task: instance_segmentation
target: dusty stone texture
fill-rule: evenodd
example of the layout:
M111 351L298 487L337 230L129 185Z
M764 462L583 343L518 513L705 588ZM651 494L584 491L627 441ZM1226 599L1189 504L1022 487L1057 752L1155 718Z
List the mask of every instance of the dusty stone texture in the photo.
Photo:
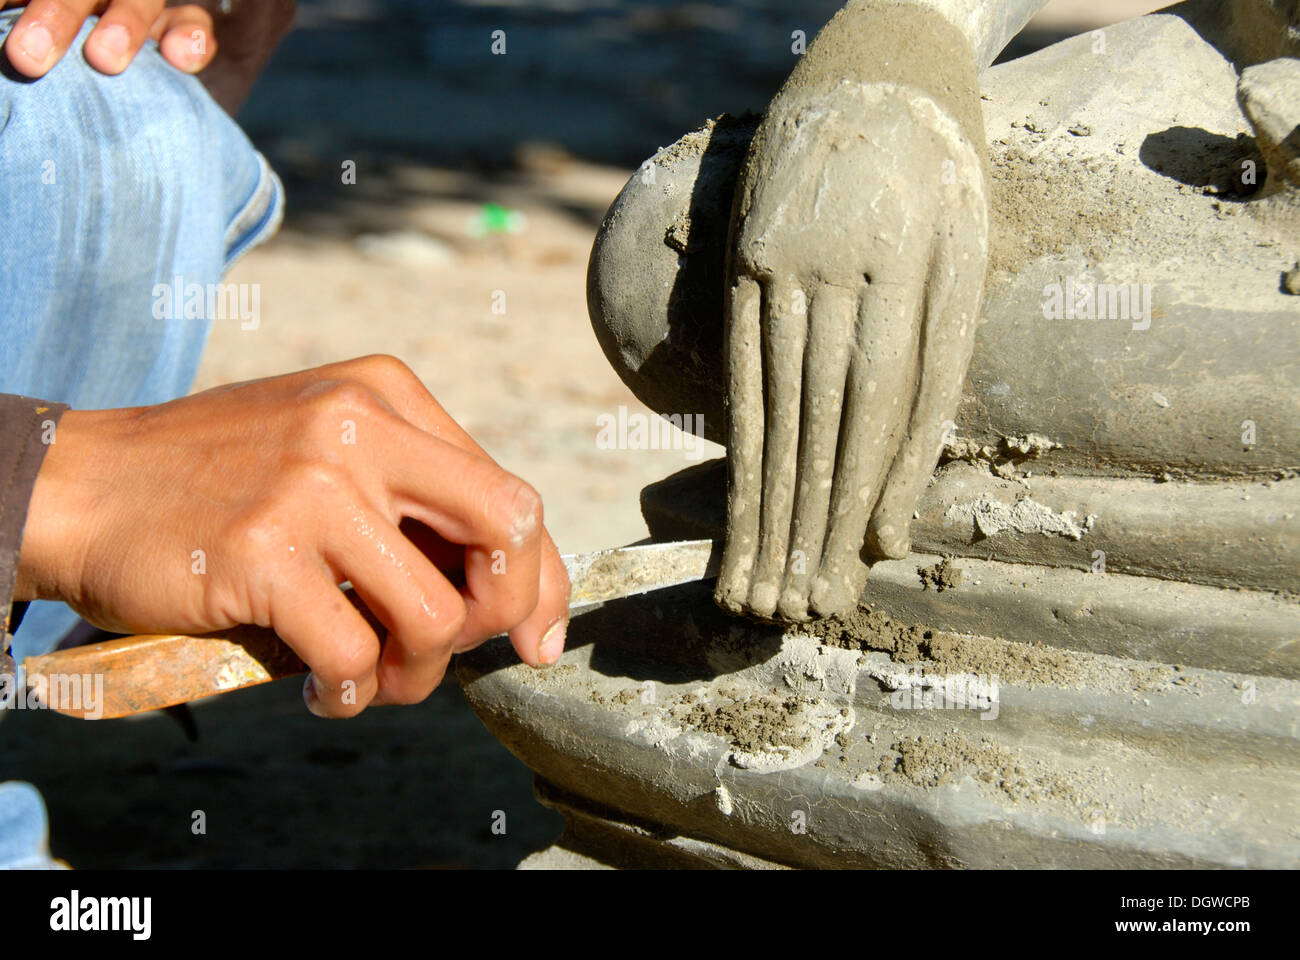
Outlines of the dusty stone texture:
M974 464L954 463L945 468L920 505L916 539L931 554L875 563L862 602L887 604L911 621L949 632L1002 637L1013 641L1218 669L1300 678L1294 637L1300 634L1300 570L1295 558L1300 549L1300 481L1198 484L1100 478L1032 478L1016 483L1000 480ZM642 491L642 510L652 535L663 540L721 537L724 521L722 464L715 461L686 469ZM1027 482L1052 509L1100 516L1083 540L1005 530L995 536L971 539L971 532L943 520L949 506L983 495L1013 500ZM918 589L917 567L939 562L936 553L962 558L963 584L956 598Z
M1265 591L1284 597L1300 596L1300 480L1280 471L1276 478L1212 483L1053 475L1049 457L1042 472L1017 472L1015 480L1003 480L985 463L951 462L941 469L921 499L913 525L913 539L918 552L1070 568L1100 574L1126 573L1172 581ZM720 460L689 467L642 491L642 512L653 535L661 539L697 539L723 536L725 471ZM994 535L980 535L970 505L986 500L1009 508L1026 495L1060 518L1070 513L1081 538L1003 527Z
M1041 643L1013 642L994 637L960 635L892 617L871 607L860 607L848 616L827 618L789 628L792 636L812 636L826 645L853 650L886 652L894 663L924 664L923 675L977 674L998 677L1004 683L1028 687L1047 685L1079 689L1086 688L1120 694L1126 691L1149 692L1194 682L1177 667L1153 664L1116 666L1096 661L1070 651L1053 648ZM875 671L872 675L892 689L898 689L900 673Z
M606 606L574 619L563 663L579 669L557 674L521 666L504 640L460 658L458 672L469 698L489 728L549 785L542 795L565 812L575 832L629 830L638 840L621 865L661 864L697 847L717 866L721 849L750 865L839 866L1295 866L1300 854L1290 828L1295 821L1295 714L1300 705L1297 682L1005 642L989 637L955 637L878 609L869 628L849 625L840 636L852 649L762 627L744 627L709 607L707 586L693 585ZM913 679L909 638L926 671L998 673L1001 682L996 719L974 709L899 709L892 701ZM847 722L802 762L764 768L735 762L745 747L804 745L797 718L813 707ZM655 698L593 704L590 690L646 689L653 682ZM913 565L909 591L922 596Z
M852 724L852 714L847 707L830 707L823 700L797 695L787 695L775 687L765 694L754 695L751 691L731 687L718 689L721 698L715 706L696 700L683 710L671 710L674 719L689 727L721 737L730 745L729 761L739 768L769 771L800 766L816 758Z
M1048 796L1067 800L1081 806L1096 807L1099 801L1080 794L1079 788L1050 771L1034 773L1032 761L1020 758L989 740L974 742L958 734L949 732L940 736L922 736L893 743L877 769L886 779L897 778L922 787L938 787L968 775L993 786L1015 801L1031 801Z
M1053 465L1067 472L1212 477L1267 474L1299 463L1300 438L1287 424L1297 412L1295 338L1287 336L1299 314L1278 287L1300 219L1280 215L1279 205L1259 183L1243 183L1243 161L1251 161L1270 185L1280 178L1260 154L1261 133L1237 107L1238 78L1225 54L1205 41L1204 6L1184 5L1185 17L1159 14L1107 30L1107 54L1093 54L1089 37L1078 37L985 74L986 117L993 160L992 264L983 325L958 420L962 433L976 440L1039 429L1065 445L1052 454ZM1107 313L1099 319L1043 316L1047 291L1068 281L1107 296ZM1179 61L1178 80L1151 91L1149 64L1154 50ZM1242 449L1242 422L1268 420L1276 449ZM1124 312L1117 292L1136 289L1150 313ZM1073 119L1087 120L1093 134L1080 140L1061 128ZM1026 103L1020 83L1031 80L1039 97Z

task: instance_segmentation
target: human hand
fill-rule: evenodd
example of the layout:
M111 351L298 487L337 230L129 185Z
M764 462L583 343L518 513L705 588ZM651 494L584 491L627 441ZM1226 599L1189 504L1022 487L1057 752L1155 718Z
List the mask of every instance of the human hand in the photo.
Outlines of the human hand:
M31 0L4 42L5 53L13 67L27 77L42 78L68 51L88 16L99 13L100 20L84 43L84 57L96 70L109 75L119 74L128 66L148 38L157 41L165 59L183 72L197 73L211 61L216 51L212 16L197 3L167 8L162 0ZM5 7L22 5L18 3L4 3Z
M759 129L742 173L734 215L727 314L729 473L727 541L715 598L732 612L791 620L844 613L856 603L867 578L866 556L902 558L908 552L911 515L937 461L945 422L954 415L972 349L987 256L987 206L981 157L957 121L939 104L912 86L839 80L777 97Z
M424 699L441 680L451 656L506 630L523 661L535 666L557 660L563 645L569 587L564 567L542 524L542 504L534 489L493 462L448 415L409 369L392 357L372 356L283 376L218 388L153 407L64 413L35 484L22 546L15 598L61 599L101 628L126 633L202 633L250 623L272 628L312 669L303 693L314 713L349 717L371 703L412 703ZM383 642L337 586L346 579L387 631Z

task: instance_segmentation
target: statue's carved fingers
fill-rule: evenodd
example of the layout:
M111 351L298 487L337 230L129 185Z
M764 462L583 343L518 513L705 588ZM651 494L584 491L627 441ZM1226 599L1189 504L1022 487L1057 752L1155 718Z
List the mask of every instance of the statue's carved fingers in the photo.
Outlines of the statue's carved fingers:
M873 556L900 559L910 551L910 524L917 502L936 467L945 426L955 414L973 348L987 254L981 232L963 216L937 236L927 276L919 349L919 383L910 421L867 529L866 548Z
M825 542L837 443L841 428L844 392L852 343L862 290L822 283L813 290L808 308L808 339L803 361L802 433L798 457L798 478L789 552L785 569L785 581L778 608L782 618L797 621L807 619L810 588Z
M918 315L922 291L919 270L914 269L921 251L905 251L892 265L901 275L868 283L861 300L846 386L843 421L832 493L828 535L810 594L812 610L819 616L837 615L853 607L865 583L868 569L861 556L866 527L887 469L894 456L915 387Z
M764 359L764 385L766 424L763 448L763 475L759 549L750 591L749 604L751 612L760 617L770 617L775 611L785 569L797 472L803 362L807 333L807 313L798 309L803 293L790 276L770 281L764 295L762 331Z
M725 339L727 357L728 449L728 532L715 596L718 603L734 613L746 610L753 566L758 547L761 492L764 415L761 333L762 292L758 280L744 275L736 277L729 293L728 305L729 315Z

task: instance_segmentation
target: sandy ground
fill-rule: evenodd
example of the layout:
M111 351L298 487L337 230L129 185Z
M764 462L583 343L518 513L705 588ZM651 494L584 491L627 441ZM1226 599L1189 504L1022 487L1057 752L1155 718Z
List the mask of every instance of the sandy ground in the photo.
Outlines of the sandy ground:
M400 356L491 454L542 492L548 526L562 551L584 551L630 542L645 535L636 497L643 486L691 463L680 450L603 450L596 445L598 415L643 410L612 372L591 334L585 307L585 267L594 231L606 207L640 159L717 111L763 105L788 68L791 26L814 32L838 2L757 0L742 7L638 1L617 8L580 2L498 7L475 2L360 4L304 2L300 28L277 57L240 120L284 177L289 193L289 215L281 234L238 264L228 281L258 285L260 311L256 330L228 321L214 328L195 389L377 352ZM98 726L45 714L15 714L4 723L0 779L22 777L40 785L52 812L54 852L78 866L409 866L510 866L558 833L559 817L531 800L529 772L488 736L451 681L419 708L372 711L341 725L308 716L292 680L194 705L198 742L162 713ZM1156 7L1140 0L1058 0L1042 16L1036 43ZM511 22L521 55L537 57L520 79L458 70L486 26ZM518 233L475 237L471 227L489 202L524 215ZM356 184L340 183L341 162L356 162ZM206 815L207 834L192 832L195 810Z

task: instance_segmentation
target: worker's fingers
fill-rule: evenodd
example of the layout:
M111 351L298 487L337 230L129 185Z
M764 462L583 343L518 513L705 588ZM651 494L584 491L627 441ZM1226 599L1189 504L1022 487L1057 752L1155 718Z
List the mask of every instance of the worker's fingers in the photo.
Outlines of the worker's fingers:
M319 565L286 565L277 571L269 626L312 670L304 685L304 697L310 710L319 716L339 718L352 716L360 712L372 701L378 689L377 666L380 654L380 638L335 583L323 564Z
M814 290L809 308L808 340L803 363L804 372L801 444L798 457L799 473L785 581L778 609L783 619L806 620L811 580L820 562L827 529L836 453L842 421L843 401L850 351L861 291L823 283Z
M327 542L324 556L333 569L348 579L356 593L388 631L379 662L377 703L416 703L425 699L440 683L466 616L465 604L460 594L407 537L384 517L359 504L347 513L346 528Z
M464 551L463 546L452 543L422 524L409 518L404 518L399 525L400 532L436 567L448 578L457 583L463 582L463 571Z
M540 580L537 605L529 616L509 633L510 640L522 660L532 666L545 666L554 663L563 652L567 632L570 586L567 571L558 553L545 536L540 568Z
M486 544L469 546L465 552L465 591L467 615L457 646L463 649L497 634L515 629L537 609L541 586L542 502L536 491L525 482L502 471L502 478L483 494L491 511L509 521L504 538L495 530Z
M569 581L567 568L544 528L542 534L541 574L537 591L537 605L524 621L510 631L510 640L524 662L533 667L548 666L556 661L564 651L564 638L568 628ZM427 533L423 538L403 522L403 529L424 554L433 559L439 570L454 570L464 581L464 548L451 544L420 524L415 525ZM483 638L461 634L455 645L455 653L462 653L479 645ZM431 539L442 545L431 552L427 541ZM455 550L454 558L447 550Z
M531 486L488 460L431 436L394 415L389 425L391 453L383 458L382 478L394 518L412 517L451 542L465 545L465 592L468 614L462 633L462 640L482 639L518 627L538 605L543 537L541 498Z
M401 415L421 430L491 462L495 462L441 405L410 368L397 358L385 355L372 355L347 362L349 374L369 385ZM569 579L558 550L543 525L541 533L540 579L537 606L524 622L510 632L510 638L521 658L534 667L553 663L562 654L568 618ZM483 638L467 631L457 643L457 652L476 646Z
M210 63L217 51L211 15L202 7L191 4L167 9L159 16L154 24L151 36L159 42L160 51L166 60L178 69L190 73L197 73Z
M96 0L33 0L23 12L5 40L5 52L14 68L24 75L33 78L44 76L67 51L75 39L81 27L96 5Z
M919 301L922 297L921 276L910 277L904 282L868 282L862 298L845 394L844 425L832 495L828 534L810 593L811 606L818 616L842 614L856 603L866 580L867 568L861 557L867 523L886 469L897 448L901 422L910 409L915 369Z
M414 373L401 360L385 355L372 355L294 374L298 383L351 382L363 384L409 425L426 436L412 439L396 460L377 458L386 468L416 473L402 481L405 500L393 509L419 522L416 527L404 524L442 570L459 573L471 614L455 645L457 650L470 649L488 637L507 630L524 661L537 666L557 660L563 648L569 589L567 574L553 542L540 523L540 501L536 501L538 528L536 557L532 556L533 537L517 528L504 536L505 543L467 540L469 533L454 517L423 502L431 478L454 475L462 490L487 481L522 484L504 472L437 402ZM464 456L479 461L468 474L456 462L437 469L416 450L431 450L434 457L444 449L459 449ZM520 505L501 495L493 507L518 519ZM514 497L532 500L528 493L516 489ZM425 504L420 510L411 506L412 501Z
M985 266L984 248L973 231L950 226L948 232L937 238L928 275L917 396L907 430L870 520L866 540L867 550L878 556L900 559L910 551L910 527L915 507L936 466L946 425L952 423L971 356L979 312Z
M98 23L85 41L83 52L88 63L100 72L111 75L119 74L130 64L149 35L150 28L163 9L163 0L113 0L102 14Z
M806 305L806 293L789 280L770 281L763 305L762 342L765 378L765 430L763 444L763 486L759 528L760 540L749 595L749 611L761 617L771 617L775 611L785 573L796 480L802 392L802 369L807 333L807 312L796 313L796 303Z
M522 659L531 666L538 667L551 664L562 654L567 625L570 585L566 568L548 535L543 532L540 580L537 606L521 624L509 633L510 639ZM464 548L450 542L425 526L408 518L401 523L402 533L441 571L458 583L464 583ZM456 642L454 652L462 652L478 645L478 639L461 636Z
M501 469L444 410L407 366L392 356L373 355L300 372L286 379L299 394L304 384L333 386L346 381L364 386L404 422L397 457L376 452L371 457L390 486L393 516L418 521L402 525L445 573L459 573L470 614L455 647L458 651L471 648L490 636L507 631L524 661L537 666L557 660L563 648L569 589L567 574L552 540L541 525L541 502L530 488ZM536 537L528 530L533 524L521 515L536 510ZM491 484L497 484L497 494L482 493ZM433 480L455 477L454 484L444 480L431 486ZM483 514L485 509L499 511L496 517ZM457 449L460 458L443 455Z
M737 275L730 290L725 341L727 367L728 433L728 503L727 534L715 596L716 602L737 614L747 608L752 571L758 548L764 433L763 385L761 329L762 292L759 283L752 277Z

